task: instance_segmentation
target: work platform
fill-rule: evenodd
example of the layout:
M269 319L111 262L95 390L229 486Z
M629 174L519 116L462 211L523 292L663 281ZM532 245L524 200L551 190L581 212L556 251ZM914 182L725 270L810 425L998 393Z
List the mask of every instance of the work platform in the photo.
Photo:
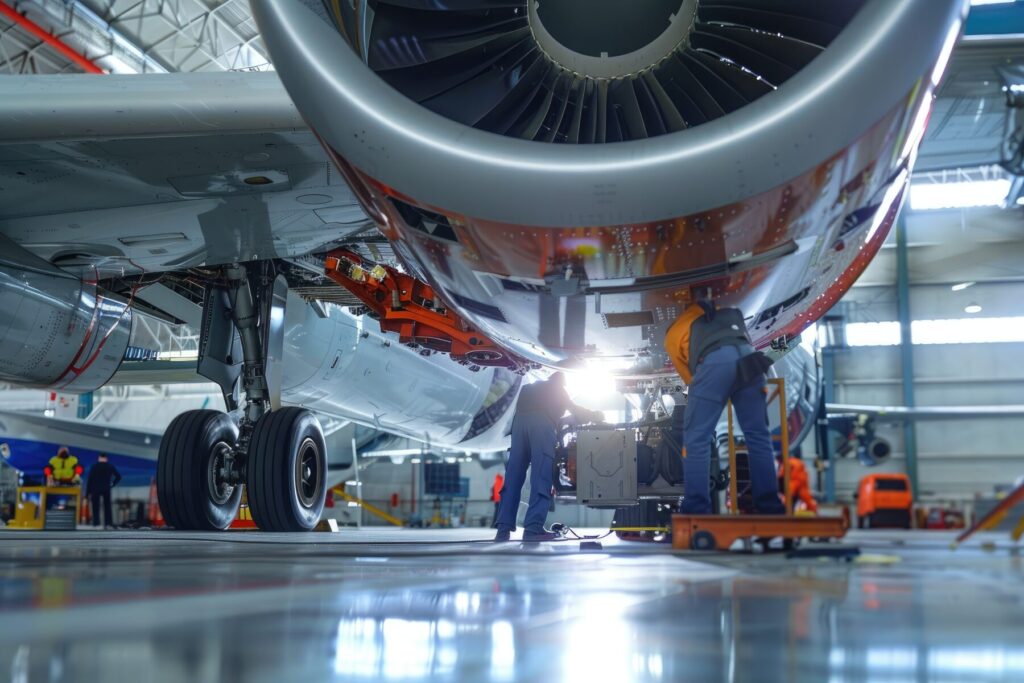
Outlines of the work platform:
M490 530L370 530L304 534L148 532L0 532L0 679L19 681L60 680L220 681L340 680L595 681L1024 681L1024 569L1019 552L1003 534L987 534L954 552L949 550L952 532L850 532L842 545L859 546L863 554L853 562L768 554L674 552L669 545L603 539L601 551L582 551L578 542L487 544Z

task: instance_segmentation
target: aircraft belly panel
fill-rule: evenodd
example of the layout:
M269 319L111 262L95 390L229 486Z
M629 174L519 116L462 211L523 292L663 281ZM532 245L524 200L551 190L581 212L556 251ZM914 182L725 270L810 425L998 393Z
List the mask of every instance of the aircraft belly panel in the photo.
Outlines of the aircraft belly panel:
M442 354L427 355L398 343L394 335L381 334L373 320L354 317L339 307L328 306L328 318L321 318L301 302L293 299L286 312L283 399L286 403L303 406L431 443L455 445L461 441L476 416L485 406L496 370L487 368L475 372Z

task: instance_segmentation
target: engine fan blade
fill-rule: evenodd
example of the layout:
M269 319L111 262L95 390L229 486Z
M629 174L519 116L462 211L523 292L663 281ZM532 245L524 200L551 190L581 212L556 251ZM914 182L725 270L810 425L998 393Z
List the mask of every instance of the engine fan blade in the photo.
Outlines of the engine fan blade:
M502 35L485 44L434 62L430 62L402 69L393 69L380 72L381 77L409 97L417 101L421 101L437 96L455 87L488 70L519 43L529 39L529 28L522 28L515 31Z
M524 65L528 65L537 54L537 50L531 41L522 40L500 58L491 68L481 72L462 83L438 95L422 101L423 105L437 113L469 125L475 125L502 102L509 98L521 77Z

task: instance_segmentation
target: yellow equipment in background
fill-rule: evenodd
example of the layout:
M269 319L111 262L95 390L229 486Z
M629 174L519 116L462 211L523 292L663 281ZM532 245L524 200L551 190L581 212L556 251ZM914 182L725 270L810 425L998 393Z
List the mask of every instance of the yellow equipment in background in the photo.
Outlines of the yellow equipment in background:
M14 518L8 523L8 528L15 529L42 530L75 530L81 507L81 490L79 486L26 486L17 488L17 499Z

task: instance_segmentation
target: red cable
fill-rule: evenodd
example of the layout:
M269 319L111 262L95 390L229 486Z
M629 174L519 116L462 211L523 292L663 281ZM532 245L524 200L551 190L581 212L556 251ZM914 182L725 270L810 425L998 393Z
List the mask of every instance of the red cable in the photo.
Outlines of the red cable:
M116 321L111 326L100 341L92 355L86 361L81 367L73 367L75 363L87 344L88 338L84 341L75 358L66 370L62 373L61 378L65 377L70 372L73 376L59 388L63 388L69 385L87 370L95 362L102 350L105 344L130 310L137 292L141 287L137 286L132 289L128 302ZM96 310L99 310L103 297L97 294Z
M30 34L41 40L84 71L93 74L105 74L105 72L91 60L77 52L56 36L46 30L41 26L17 11L4 0L0 0L0 14Z

